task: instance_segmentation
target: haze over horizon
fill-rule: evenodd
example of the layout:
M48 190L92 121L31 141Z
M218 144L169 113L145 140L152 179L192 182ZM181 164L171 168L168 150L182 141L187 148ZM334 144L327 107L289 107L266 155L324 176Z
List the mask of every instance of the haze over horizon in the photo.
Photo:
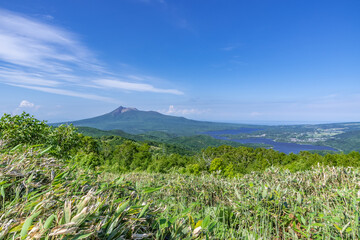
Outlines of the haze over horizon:
M268 1L195 1L141 0L107 1L77 2L66 0L0 1L0 114L28 112L40 119L56 122L89 118L109 112L121 105L147 111L152 110L167 114L199 120L240 123L283 122L305 123L336 122L360 122L360 9L360 2L355 0L343 1L288 1L284 0Z

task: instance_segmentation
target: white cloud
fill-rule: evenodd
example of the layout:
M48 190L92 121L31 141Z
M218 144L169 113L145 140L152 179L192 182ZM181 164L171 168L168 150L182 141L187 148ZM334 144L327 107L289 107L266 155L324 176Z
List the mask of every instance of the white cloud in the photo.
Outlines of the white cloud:
M58 80L49 80L52 78L56 78L56 75L52 76L48 76L39 72L35 73L22 71L22 70L9 69L2 67L0 67L0 82L12 84L18 84L35 85L42 86L55 87L61 85L61 82Z
M109 102L115 102L115 100L111 98L99 96L98 95L82 93L69 90L60 89L43 87L31 86L22 85L10 84L10 85L24 88L41 91L44 92L56 94L83 98L87 99L104 101Z
M25 17L4 10L0 10L0 43L0 59L8 63L18 66L34 68L43 68L42 70L53 72L59 71L63 71L63 66L69 63L74 64L87 65L95 64L95 60L90 52L78 42L73 34L59 28Z
M144 92L167 93L181 95L183 94L183 92L173 89L164 89L156 88L149 84L141 83L135 83L117 80L101 79L103 80L94 80L93 82L98 85L104 87L111 88L115 88L125 90Z
M20 102L19 107L20 108L31 108L35 107L35 104L28 101L26 100L24 100Z
M168 109L169 110L161 111L160 109L160 112L171 115L198 115L206 112L205 110L201 110L192 108L175 108L174 105L170 105Z
M168 111L167 112L168 114L175 113L176 112L174 106L172 105L170 105Z
M38 15L41 17L45 19L50 21L55 19L54 18L52 15L45 14L47 15Z
M40 107L39 105L35 105L35 104L31 102L26 100L22 100L19 105L13 112L13 114L19 114L23 111L37 111Z
M137 91L174 94L183 94L179 91L174 89L164 89L155 87L149 83L134 83L131 81L143 81L152 82L151 77L145 76L139 76L132 74L125 74L129 80L122 81L102 82L96 82L100 77L105 79L119 75L119 74L107 71L103 65L98 61L92 52L83 45L73 33L58 27L12 12L0 8L0 83L51 93L90 99L104 101L109 101L110 98L101 96L97 94L87 94L73 91L74 87L87 91L89 87L93 89L99 86L106 87L110 87L115 84L115 88L120 89L125 89L131 91Z
M144 77L135 75L127 75L128 78L133 80L140 81L144 81L145 80Z

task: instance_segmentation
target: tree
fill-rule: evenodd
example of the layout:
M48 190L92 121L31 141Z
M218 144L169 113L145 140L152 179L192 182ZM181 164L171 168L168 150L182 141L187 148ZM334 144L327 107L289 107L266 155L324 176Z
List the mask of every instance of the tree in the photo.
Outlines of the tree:
M16 115L12 116L9 114L5 114L1 117L0 122L0 136L5 143L6 147L13 147L19 144L44 144L47 140L48 135L51 131L50 127L47 125L45 121L40 121L36 119L28 113L23 112L21 115Z

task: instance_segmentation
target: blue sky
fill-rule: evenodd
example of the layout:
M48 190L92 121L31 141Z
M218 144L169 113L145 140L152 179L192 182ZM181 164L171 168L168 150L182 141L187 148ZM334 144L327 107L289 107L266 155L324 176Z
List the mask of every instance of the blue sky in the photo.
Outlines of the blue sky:
M26 1L14 0L8 1L0 0L0 113L18 113L25 111L50 122L80 119L99 115L111 111L120 105L202 120L257 123L263 121L327 122L360 121L360 1L304 0L254 0L202 1L138 0L104 1L38 0Z

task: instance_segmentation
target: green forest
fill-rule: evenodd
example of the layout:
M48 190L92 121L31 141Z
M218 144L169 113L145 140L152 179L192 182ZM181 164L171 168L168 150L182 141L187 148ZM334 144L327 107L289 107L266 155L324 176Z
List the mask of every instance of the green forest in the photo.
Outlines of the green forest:
M321 153L301 152L297 154L286 154L259 146L246 147L236 143L216 141L208 144L210 136L198 136L190 141L185 137L167 141L158 141L156 136L139 136L135 139L121 131L110 134L93 133L93 137L82 134L72 125L49 126L46 122L38 120L26 113L18 115L5 114L0 120L0 239L260 239L343 239L360 237L359 219L360 185L360 153Z

